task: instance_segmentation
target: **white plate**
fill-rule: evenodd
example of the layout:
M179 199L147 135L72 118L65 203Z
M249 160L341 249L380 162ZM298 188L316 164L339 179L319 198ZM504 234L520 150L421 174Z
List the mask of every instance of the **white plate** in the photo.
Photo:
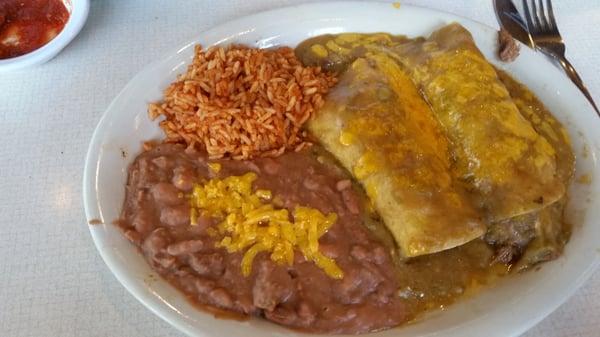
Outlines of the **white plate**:
M161 131L146 116L147 103L161 99L162 90L181 73L192 58L194 44L200 43L206 46L214 44L243 43L260 47L283 45L293 46L308 37L328 33L355 32L388 32L412 36L427 35L441 26L456 20L471 31L479 47L489 60L530 87L566 126L571 136L578 159L576 177L586 173L592 176L592 184L573 184L570 208L575 224L574 232L563 256L538 270L505 278L495 287L473 298L464 300L442 311L429 314L427 318L416 323L371 335L380 337L425 336L515 336L527 330L560 305L588 278L600 259L600 227L595 220L600 218L600 182L595 176L597 169L596 159L600 154L600 121L585 99L563 74L543 57L524 47L516 62L508 64L499 63L495 57L496 33L494 29L461 17L428 9L402 5L398 10L391 3L354 3L350 2L301 5L258 14L227 23L200 34L163 59L149 66L130 81L108 108L95 131L89 148L84 175L84 199L87 220L100 219L105 225L90 225L90 230L98 250L115 276L135 297L156 314L188 335L244 337L253 336L305 336L260 319L241 322L217 319L192 307L178 292L154 273L136 250L111 223L118 217L123 201L127 167L141 150L142 141L161 137Z

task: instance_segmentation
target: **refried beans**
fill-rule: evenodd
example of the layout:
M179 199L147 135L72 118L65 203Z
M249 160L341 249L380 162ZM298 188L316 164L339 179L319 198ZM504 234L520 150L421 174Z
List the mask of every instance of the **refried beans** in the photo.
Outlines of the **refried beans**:
M124 206L119 224L128 239L139 247L152 268L197 303L246 315L262 316L276 323L310 332L333 333L361 333L379 330L395 326L409 319L405 306L397 294L398 279L390 252L363 224L364 206L361 198L345 172L316 155L316 147L296 153L287 153L277 158L260 158L249 161L219 160L210 162L205 154L188 150L178 144L162 144L142 153L130 167ZM295 254L292 265L279 265L272 261L266 253L259 253L254 260L251 275L243 277L240 267L243 252L229 253L223 248L216 248L219 237L208 235L207 229L216 226L218 220L200 217L195 225L190 225L190 207L188 197L195 183L211 179L243 174L253 172L258 176L252 188L270 190L278 207L293 210L297 205L315 208L324 213L336 212L338 219L319 241L319 250L326 256L335 260L344 273L343 279L331 278L312 262L307 261L302 254ZM216 172L207 165L216 161L222 168Z

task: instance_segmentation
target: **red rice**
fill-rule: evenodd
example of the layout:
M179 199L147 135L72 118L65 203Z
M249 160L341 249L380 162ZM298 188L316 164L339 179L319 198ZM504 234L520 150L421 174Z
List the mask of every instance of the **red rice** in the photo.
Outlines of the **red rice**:
M179 142L207 151L211 158L231 157L235 159L246 159L258 156L277 156L288 150L300 150L310 144L302 126L323 103L323 97L336 82L336 78L317 67L304 67L294 55L293 49L286 47L270 50L255 49L242 46L213 47L204 52L200 46L196 46L194 59L188 70L165 90L163 101L149 105L148 114L153 119L163 116L160 126L165 133L167 142Z

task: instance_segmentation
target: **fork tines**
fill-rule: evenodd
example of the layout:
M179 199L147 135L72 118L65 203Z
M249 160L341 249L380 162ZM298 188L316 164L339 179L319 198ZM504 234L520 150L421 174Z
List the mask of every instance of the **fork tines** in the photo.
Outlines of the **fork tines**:
M552 6L551 0L522 0L525 16L529 30L534 34L539 33L554 33L558 34L558 30ZM531 1L531 9L529 4ZM546 5L543 5L545 1Z

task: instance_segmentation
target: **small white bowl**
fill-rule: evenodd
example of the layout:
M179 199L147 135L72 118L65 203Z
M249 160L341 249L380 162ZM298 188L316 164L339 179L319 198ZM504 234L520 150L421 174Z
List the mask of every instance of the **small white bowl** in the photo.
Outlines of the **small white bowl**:
M7 59L0 59L0 72L7 71L16 70L45 63L54 57L73 40L83 27L87 19L89 11L89 0L62 0L66 7L69 13L69 19L61 32L54 38L46 44L39 48L24 55Z

